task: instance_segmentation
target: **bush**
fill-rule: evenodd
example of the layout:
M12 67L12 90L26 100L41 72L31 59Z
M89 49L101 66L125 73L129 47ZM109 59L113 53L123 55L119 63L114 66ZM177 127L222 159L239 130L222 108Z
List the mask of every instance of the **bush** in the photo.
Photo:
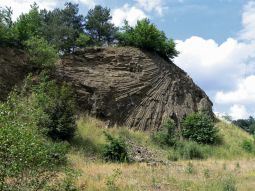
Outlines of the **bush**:
M251 153L253 150L253 145L252 141L248 140L244 140L241 145L242 148L247 152Z
M176 149L179 154L181 158L189 160L194 159L204 159L205 157L201 148L197 143L193 142L185 142L183 143L179 143L176 145Z
M54 143L48 140L40 133L36 127L32 112L34 111L27 99L19 97L16 93L12 93L9 97L7 103L0 103L0 176L0 190L12 186L8 184L24 184L28 181L33 180L32 178L38 176L42 179L45 174L45 170L49 169L53 172L55 167L59 165L64 164L66 160L65 155L67 151L67 145L65 144ZM7 178L12 178L12 182L6 183ZM39 178L35 180L39 181Z
M104 157L106 161L122 162L126 162L129 160L128 156L127 147L124 141L120 138L116 138L105 132L104 132L108 142L110 143L106 145L105 145L103 153L103 157Z
M214 126L214 122L211 120L209 116L203 113L193 113L189 115L184 119L183 124L182 134L184 138L194 141L198 143L205 144L212 144L217 143L218 139L219 141L218 133L218 129Z
M162 146L166 145L167 146L173 146L175 145L177 140L178 140L176 132L176 127L174 121L172 119L168 119L163 125L161 130L160 131L153 134L152 137L153 141L160 144Z
M76 128L75 115L75 102L72 93L71 88L67 84L59 85L53 80L49 80L47 76L41 80L40 84L34 87L35 104L37 109L41 111L41 117L40 115L37 124L39 128L43 128L48 136L55 140L69 140L73 137Z
M127 21L126 20L125 25L122 30L117 36L118 41L121 46L132 46L147 50L154 51L158 53L165 58L173 58L178 55L178 51L176 51L174 41L171 39L167 39L167 38L164 32L157 29L155 25L150 23L151 22L147 19L143 19L145 20L138 21L136 26L134 28L128 25Z

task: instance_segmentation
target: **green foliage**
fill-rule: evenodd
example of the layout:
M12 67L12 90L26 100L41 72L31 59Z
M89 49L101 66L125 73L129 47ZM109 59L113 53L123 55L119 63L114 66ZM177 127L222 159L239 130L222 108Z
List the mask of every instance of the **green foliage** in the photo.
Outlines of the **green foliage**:
M66 160L65 155L67 151L67 145L65 144L54 143L50 141L39 132L36 126L36 122L33 113L35 112L29 101L16 93L12 93L9 97L6 103L1 103L0 106L0 178L0 190L2 190L10 187L9 183L5 181L8 178L13 178L13 180L10 184L26 184L32 181L39 181L38 175L42 180L47 170L51 168L53 173L55 167L59 165L64 164Z
M152 136L153 141L160 144L162 146L173 146L175 145L178 138L176 131L176 126L173 120L172 119L168 119L163 125L161 131L154 133Z
M42 26L42 18L39 11L39 8L35 2L31 7L30 11L26 14L22 14L17 20L14 26L14 30L17 35L20 42L23 42L34 36L36 36L40 35L40 30Z
M183 137L196 142L204 144L214 144L219 140L218 135L218 131L214 125L214 122L211 120L209 116L203 113L192 113L185 118L183 122L183 126L182 133Z
M242 143L241 147L247 152L251 153L253 150L253 142L249 140L244 140Z
M14 35L13 29L13 22L11 16L12 18L12 12L11 8L7 7L5 8L1 8L0 6L0 45L2 45L2 43L9 44L14 43L15 40L16 42L17 36Z
M105 145L103 153L103 157L104 157L106 161L121 162L126 162L129 160L128 156L127 147L125 143L121 138L117 138L112 136L108 133L105 132L105 135L109 144Z
M89 43L91 40L89 36L83 33L80 33L79 37L76 39L76 46L80 47L81 48L86 47L90 44Z
M203 151L201 147L197 143L193 142L182 142L184 143L179 142L176 146L175 148L177 152L180 157L180 158L188 160L195 159L204 159L205 157L203 153Z
M189 174L194 174L195 172L195 170L193 165L190 161L187 165L186 169L185 170L186 173Z
M111 23L112 16L110 14L110 9L106 8L104 8L100 5L96 5L94 9L90 9L88 12L87 16L85 18L85 28L90 37L93 39L95 44L98 45L102 45L106 43L112 43L115 38L116 32L117 32L117 28Z
M30 56L30 63L35 66L41 69L52 68L56 62L58 58L57 52L53 46L49 45L47 41L41 37L33 36L26 41L25 40L25 44L27 47L28 52Z
M251 116L247 119L239 119L232 122L234 124L241 128L247 132L251 134L255 134L255 119Z
M76 128L75 117L75 103L70 86L66 84L59 86L57 84L54 80L49 80L47 76L42 76L40 84L34 87L34 94L35 98L36 106L41 111L41 115L39 118L37 125L46 131L46 134L54 140L69 140L73 137Z
M169 58L173 58L178 55L178 51L176 51L174 42L172 39L168 39L163 31L158 30L156 26L155 25L150 23L151 22L147 19L143 19L145 20L138 21L136 26L132 27L128 25L127 21L125 22L125 26L123 27L122 32L118 33L118 40L120 45L125 46L132 46L147 50L154 51L158 53L162 56L169 59Z
M107 177L106 181L106 185L107 185L109 191L118 191L119 189L116 184L116 182L120 177L122 173L120 170L121 169L115 169L112 175L108 177Z
M69 2L70 3L65 3L65 7L66 8L62 9L57 8L51 11L43 10L41 13L43 20L43 24L41 29L43 37L51 44L52 44L59 50L65 53L68 52L66 53L72 52L75 47L76 40L79 38L80 33L83 33L84 20L83 16L78 14L79 13L79 9L78 4L73 4Z
M237 188L235 179L231 176L227 176L223 178L222 181L222 187L223 191L237 191Z

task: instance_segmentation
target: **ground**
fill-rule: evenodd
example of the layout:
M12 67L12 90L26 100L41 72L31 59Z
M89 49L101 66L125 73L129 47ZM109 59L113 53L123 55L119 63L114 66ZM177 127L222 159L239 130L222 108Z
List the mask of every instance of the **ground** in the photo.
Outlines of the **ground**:
M137 191L148 190L164 190L213 191L232 191L236 190L245 191L254 190L255 186L255 154L245 151L241 145L244 140L254 140L251 136L237 127L223 122L216 123L223 138L223 144L215 146L201 146L207 158L203 160L188 160L168 161L168 154L172 152L171 148L161 148L151 142L149 133L140 132L129 130L125 128L106 128L103 122L87 116L83 116L78 122L78 129L76 137L73 143L73 147L68 155L69 165L80 174L75 177L74 183L78 190L98 191L105 190L133 190ZM100 157L100 151L105 142L103 131L107 131L116 136L120 135L128 138L139 145L148 149L158 155L156 158L165 162L150 161L144 162L122 163L112 163L103 161Z

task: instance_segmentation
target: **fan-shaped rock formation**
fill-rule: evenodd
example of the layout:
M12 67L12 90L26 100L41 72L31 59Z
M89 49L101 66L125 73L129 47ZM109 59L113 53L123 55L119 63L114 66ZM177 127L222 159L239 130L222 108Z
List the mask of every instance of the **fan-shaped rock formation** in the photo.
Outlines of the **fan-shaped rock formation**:
M200 111L206 111L212 115L212 103L204 92L192 80L186 73L174 64L163 59L156 54L151 53L134 48L89 48L91 49L80 50L71 55L65 56L59 63L57 67L56 74L57 79L63 81L71 82L77 94L77 99L81 110L86 111L100 118L108 121L110 125L117 124L140 130L154 130L159 128L164 120L170 117L174 119L178 124L183 117L191 112Z

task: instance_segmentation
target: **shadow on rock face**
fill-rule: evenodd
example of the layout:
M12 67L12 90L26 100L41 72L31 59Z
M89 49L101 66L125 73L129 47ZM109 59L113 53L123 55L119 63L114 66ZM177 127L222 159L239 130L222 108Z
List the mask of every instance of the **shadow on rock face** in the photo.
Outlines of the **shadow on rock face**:
M118 124L123 125L139 130L154 130L159 128L164 120L174 115L179 123L183 117L190 113L198 111L206 111L212 115L212 103L204 92L192 80L186 73L174 64L163 59L156 54L129 47L120 47L118 48L93 48L77 51L74 54L64 57L57 67L56 78L61 81L71 82L77 94L76 96L81 111L86 111L104 120L110 121L110 125Z

